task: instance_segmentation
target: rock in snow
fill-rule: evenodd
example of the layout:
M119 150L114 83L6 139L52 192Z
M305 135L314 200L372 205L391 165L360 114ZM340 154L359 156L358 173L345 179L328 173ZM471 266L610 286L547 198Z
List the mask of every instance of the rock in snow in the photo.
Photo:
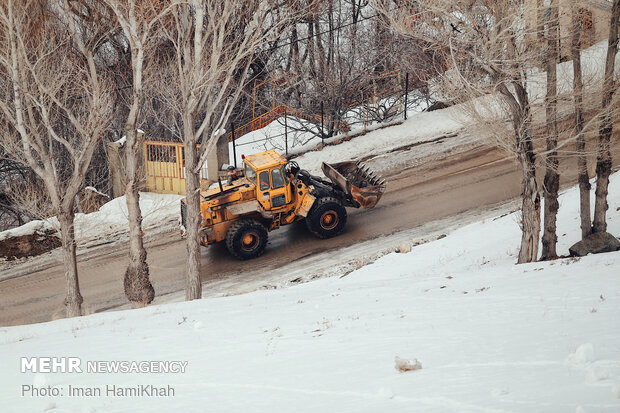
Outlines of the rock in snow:
M397 356L395 358L395 368L400 372L405 372L409 371L422 369L421 363L416 359L404 359Z
M583 240L578 242L570 247L569 251L572 256L585 256L590 253L595 254L597 253L612 252L620 250L620 241L611 234L606 232L602 233L597 233L590 235Z
M412 248L411 243L405 241L400 244L398 252L403 253L407 253L411 252Z

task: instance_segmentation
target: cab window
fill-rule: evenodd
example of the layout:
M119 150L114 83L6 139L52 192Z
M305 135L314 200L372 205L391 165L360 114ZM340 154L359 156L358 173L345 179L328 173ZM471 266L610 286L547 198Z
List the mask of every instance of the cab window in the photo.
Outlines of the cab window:
M284 178L285 183L288 184L289 182L289 178L286 172L286 167L285 165L281 167L282 173L282 174Z
M284 179L282 173L280 169L274 169L271 171L272 177L272 188L274 189L283 187L285 184Z
M251 181L252 183L256 184L256 171L248 165L246 163L245 168L245 177Z
M270 187L269 182L269 172L267 171L261 171L259 175L260 186L260 190L268 190Z

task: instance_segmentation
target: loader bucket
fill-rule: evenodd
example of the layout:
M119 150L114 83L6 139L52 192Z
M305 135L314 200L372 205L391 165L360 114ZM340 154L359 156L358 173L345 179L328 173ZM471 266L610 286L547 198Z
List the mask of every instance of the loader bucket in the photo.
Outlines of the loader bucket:
M348 194L364 209L371 209L376 205L385 191L386 183L384 179L377 175L371 170L360 162L350 161L332 164L322 163L322 169L325 175L335 184Z

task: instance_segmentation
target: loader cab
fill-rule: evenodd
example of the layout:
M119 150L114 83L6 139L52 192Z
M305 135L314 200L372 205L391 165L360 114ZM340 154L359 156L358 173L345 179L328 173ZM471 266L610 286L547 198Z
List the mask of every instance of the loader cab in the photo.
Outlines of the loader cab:
M245 174L246 178L256 185L257 197L258 202L267 210L271 211L281 209L285 209L287 205L292 203L292 192L289 178L285 172L286 158L274 151L270 150L265 152L245 157Z

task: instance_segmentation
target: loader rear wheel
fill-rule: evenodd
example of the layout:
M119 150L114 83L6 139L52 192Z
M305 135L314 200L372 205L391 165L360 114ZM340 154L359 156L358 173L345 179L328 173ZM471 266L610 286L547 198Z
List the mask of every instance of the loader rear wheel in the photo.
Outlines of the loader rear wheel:
M268 235L266 229L259 221L247 219L234 222L230 227L227 233L226 240L226 245L230 253L239 260L246 260L260 256L264 251L267 243Z
M306 223L309 230L316 236L320 238L328 238L333 237L341 233L346 223L347 217L346 209L339 203L337 199L330 197L325 197L317 200L306 218Z

